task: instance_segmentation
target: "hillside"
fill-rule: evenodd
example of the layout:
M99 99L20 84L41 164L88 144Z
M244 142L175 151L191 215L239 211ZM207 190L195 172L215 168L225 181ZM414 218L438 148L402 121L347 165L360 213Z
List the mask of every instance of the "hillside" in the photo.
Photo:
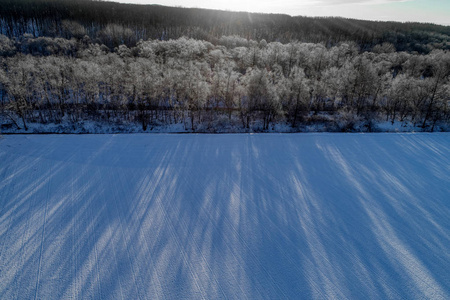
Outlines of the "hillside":
M434 49L450 49L450 27L431 24L368 21L340 18L318 18L272 14L262 14L176 7L168 7L156 5L138 5L86 0L1 0L0 11L1 29L0 33L12 38L28 33L36 36L63 37L68 38L86 33L91 38L98 38L104 45L109 43L100 33L107 25L115 24L129 29L133 35L123 40L128 47L133 46L141 39L175 39L185 36L191 38L205 40L215 43L220 37L234 35L258 41L264 39L269 42L278 41L284 43L295 41L317 43L323 43L330 47L342 42L355 42L363 51L372 50L374 46L390 42L399 51L427 53ZM66 21L73 21L83 27L69 25Z

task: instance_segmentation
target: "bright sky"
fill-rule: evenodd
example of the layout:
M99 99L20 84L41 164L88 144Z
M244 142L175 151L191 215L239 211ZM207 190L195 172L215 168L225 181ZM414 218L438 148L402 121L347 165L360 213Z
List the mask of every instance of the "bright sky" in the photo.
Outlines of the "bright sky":
M288 14L294 16L298 15L307 16L339 16L343 17L368 20L429 22L439 24L450 25L450 0L276 0L274 1L262 0L153 0L109 0L111 1L127 3L148 4L157 4L169 6L175 6L205 8L238 11L258 12L267 13L279 13Z

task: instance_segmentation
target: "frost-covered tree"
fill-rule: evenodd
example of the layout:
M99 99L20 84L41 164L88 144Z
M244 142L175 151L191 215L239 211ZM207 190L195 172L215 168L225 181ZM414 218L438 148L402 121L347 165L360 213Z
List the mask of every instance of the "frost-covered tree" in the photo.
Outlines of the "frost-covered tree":
M302 119L307 112L308 107L309 103L310 93L310 83L305 74L303 69L298 67L294 67L291 71L288 80L289 93L287 99L286 109L288 118L290 120L291 126L295 128L297 126L297 122Z
M9 56L15 54L16 50L16 48L13 41L8 38L7 36L0 34L0 56Z
M446 108L447 103L450 99L447 88L447 83L450 79L450 52L445 52L441 50L434 50L429 56L429 58L433 76L430 81L429 90L429 97L427 100L425 113L422 126L424 129L430 119L432 121L431 128L432 132L437 121L442 118L441 110Z
M448 122L448 115L450 60L448 51L434 51L427 55L393 52L385 45L374 52L359 53L359 49L354 42L343 42L333 46L316 43L291 42L287 44L230 37L224 37L216 41L218 45L190 38L139 41L134 47L122 42L113 49L98 43L102 41L83 37L77 40L22 35L14 41L0 36L6 42L0 45L4 55L0 57L0 94L3 112L9 114L20 127L26 127L30 121L53 122L79 121L83 119L111 122L140 122L144 130L151 124L184 123L188 130L212 130L216 120L233 123L241 119L243 128L268 130L272 122L286 120L293 128L304 122L327 119L332 120L347 115L357 116L359 120L369 121L384 118L393 121L410 122L431 131L440 122ZM112 33L126 28L103 27L97 30ZM17 51L31 54L25 56Z
M33 94L35 90L36 68L35 69L34 59L30 56L19 55L12 58L10 58L6 75L3 75L3 80L8 96L8 103L6 106L6 110L10 110L15 112L19 116L22 121L23 126L25 130L28 130L27 119L29 111L33 106ZM11 119L20 129L18 122L11 115Z

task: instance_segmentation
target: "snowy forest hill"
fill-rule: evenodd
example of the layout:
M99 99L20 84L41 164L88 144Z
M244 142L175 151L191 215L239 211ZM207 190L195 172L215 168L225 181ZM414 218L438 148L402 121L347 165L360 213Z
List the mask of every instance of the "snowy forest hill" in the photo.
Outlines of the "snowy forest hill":
M193 37L188 26L181 37L138 38L140 32L135 25L106 22L88 26L84 20L68 17L57 22L39 15L15 16L4 8L0 12L1 33L0 38L0 123L2 132L135 132L168 131L196 132L301 131L388 131L393 130L450 131L450 76L449 27L439 26L440 43L424 43L421 52L408 48L398 52L399 44L383 41L369 47L355 40L305 42L311 37L280 41L247 36L231 31L232 35ZM52 1L36 0L17 3L52 3ZM91 1L73 1L86 4Z

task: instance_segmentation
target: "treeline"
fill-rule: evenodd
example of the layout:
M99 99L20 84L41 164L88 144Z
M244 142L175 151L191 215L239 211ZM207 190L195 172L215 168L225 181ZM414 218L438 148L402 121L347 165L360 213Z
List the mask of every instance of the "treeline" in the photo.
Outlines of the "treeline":
M295 17L279 14L262 14L161 6L157 5L138 5L86 0L0 0L0 33L11 39L16 39L26 34L30 34L34 37L61 37L66 39L87 37L96 43L105 45L112 50L122 44L133 48L140 40L157 39L162 40L177 39L184 36L190 38L208 41L215 45L222 36L236 35L249 40L288 43L292 41L323 44L328 48L348 40L356 43L361 51L371 51L378 45L389 42L399 51L414 52L426 54L435 49L450 50L450 26L442 26L431 24L365 21L340 18L315 18L299 16Z
M210 131L235 126L248 130L269 130L274 123L287 124L295 130L305 124L322 123L330 130L354 130L355 122L364 123L367 131L373 130L375 123L385 121L410 123L432 132L438 124L448 125L450 120L450 51L434 50L426 55L395 51L394 45L386 43L375 47L372 52L362 52L355 42L343 42L331 47L318 43L255 41L236 36L224 36L218 39L216 44L207 41L184 38L166 41L156 40L140 41L133 47L120 45L111 52L109 47L91 42L86 39L43 38L24 35L14 41L5 36L0 36L3 55L0 59L0 93L1 113L10 125L26 129L29 122L49 123L68 122L75 124L86 119L104 122L139 122L145 132L149 126L182 123L188 131Z

